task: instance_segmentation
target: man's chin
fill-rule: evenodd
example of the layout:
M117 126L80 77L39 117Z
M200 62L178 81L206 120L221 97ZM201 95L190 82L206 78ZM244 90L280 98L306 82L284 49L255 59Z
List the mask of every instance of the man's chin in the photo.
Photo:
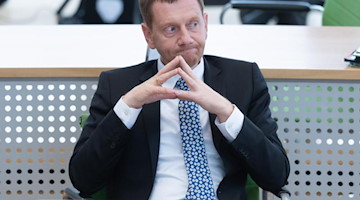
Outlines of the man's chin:
M186 62L191 68L199 64L200 60L199 58L195 58L194 56L190 57L184 57L184 58Z
M192 67L196 65L200 62L200 58L196 56L198 55L194 54L180 54L184 59L189 66Z

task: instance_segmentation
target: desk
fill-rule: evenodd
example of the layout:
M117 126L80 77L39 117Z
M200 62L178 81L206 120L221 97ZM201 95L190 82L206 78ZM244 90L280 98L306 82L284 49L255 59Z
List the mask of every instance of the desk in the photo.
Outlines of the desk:
M306 79L360 79L360 70L347 67L347 62L342 61L344 57L360 46L360 27L356 28L342 27L314 27L292 26L227 26L215 25L209 27L209 34L205 53L238 59L257 62L266 78L282 79L283 78Z
M0 120L0 178L1 182L0 199L47 199L60 199L64 188L71 185L67 170L68 160L81 131L78 124L78 118L81 114L86 113L97 84L97 78L100 72L108 69L136 64L145 60L146 44L141 35L141 31L138 25L117 26L60 26L0 27L0 106L3 114ZM358 187L360 178L359 170L360 120L360 69L348 68L342 58L360 45L360 28L271 26L214 26L209 27L208 43L205 50L207 54L215 54L227 57L257 62L261 68L268 83L271 100L270 108L279 126L278 134L286 149L292 166L288 187L293 193L292 200L313 199L329 200L342 198L359 199Z
M119 67L123 67L139 63L145 59L147 46L139 25L89 26L0 26L0 36L0 77L30 77L34 76L47 77L96 77L103 70ZM360 45L360 28L351 27L312 27L290 26L247 26L225 25L210 25L205 53L238 59L257 62L266 78L323 79L359 79L360 73L359 69L349 68L343 58L350 53Z
M147 45L139 25L115 25L111 26L101 25L62 25L60 26L0 26L0 77L62 77L66 76L77 77L95 77L102 71L111 68L121 67L133 65L144 61L146 57L146 53Z

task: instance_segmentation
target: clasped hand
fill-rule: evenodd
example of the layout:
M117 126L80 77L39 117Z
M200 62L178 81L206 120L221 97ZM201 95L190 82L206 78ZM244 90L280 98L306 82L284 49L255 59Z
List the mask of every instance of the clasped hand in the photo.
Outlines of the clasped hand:
M123 100L129 107L138 108L142 107L144 104L148 104L163 99L176 99L192 101L196 103L209 112L217 115L220 122L226 121L231 114L234 108L231 102L208 86L203 81L196 77L191 68L181 56L176 56L175 58L162 68L159 72L149 79L141 84L135 87L123 96ZM176 75L180 75L185 81L190 89L190 91L185 91L162 87L163 82Z

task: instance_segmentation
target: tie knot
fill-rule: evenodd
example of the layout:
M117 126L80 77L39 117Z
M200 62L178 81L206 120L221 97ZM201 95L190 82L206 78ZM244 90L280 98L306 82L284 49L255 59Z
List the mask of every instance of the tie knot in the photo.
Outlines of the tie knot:
M175 88L177 88L181 90L188 91L189 91L189 88L186 82L181 78L179 78L176 83L175 86Z

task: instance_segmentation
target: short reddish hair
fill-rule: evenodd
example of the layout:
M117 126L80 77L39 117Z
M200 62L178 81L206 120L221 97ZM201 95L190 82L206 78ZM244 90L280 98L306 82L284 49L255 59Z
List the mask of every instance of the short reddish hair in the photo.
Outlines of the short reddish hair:
M139 0L139 6L142 17L146 25L151 28L152 26L152 9L151 9L154 2L162 2L171 3L169 4L179 1L177 0ZM203 0L197 0L197 2L199 3L202 13L204 10L204 4Z

